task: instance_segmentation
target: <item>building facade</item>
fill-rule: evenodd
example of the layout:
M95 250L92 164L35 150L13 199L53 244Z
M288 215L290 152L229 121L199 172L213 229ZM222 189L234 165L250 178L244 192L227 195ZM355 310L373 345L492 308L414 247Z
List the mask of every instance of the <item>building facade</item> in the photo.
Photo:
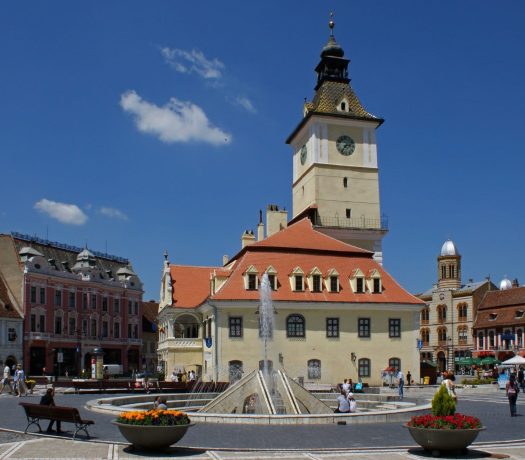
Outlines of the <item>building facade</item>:
M388 224L386 217L382 214L380 205L378 160L376 130L384 120L369 113L363 106L351 86L348 71L349 60L345 58L343 49L336 41L333 34L334 22L330 21L330 36L328 42L322 49L319 63L315 69L318 77L312 102L304 102L302 119L286 141L291 146L293 154L293 219L308 216L319 231L350 244L372 251L377 261L382 264L382 240L387 232Z
M57 375L79 375L82 369L91 370L91 352L96 346L104 350L104 362L108 364L122 364L124 372L139 369L141 361L140 357L142 328L142 283L126 259L99 253L95 254L88 250L14 233L9 235L0 235L0 270L9 289L21 306L24 318L23 337L24 350L23 361L28 374L38 375L44 372Z
M478 282L471 280L464 284L461 280L461 257L455 245L450 239L443 244L440 254L437 259L437 284L427 291L416 296L427 304L421 312L420 325L420 340L419 344L422 369L422 375L426 375L431 370L424 367L435 367L440 371L448 369L457 370L455 362L464 357L471 357L474 347L472 329L478 306L486 292L497 287L488 279Z
M477 314L473 328L474 346L474 357L491 357L503 361L517 355L525 355L524 343L525 339L525 287L519 287L517 280L513 282L505 278L500 284L500 289L487 292L479 305Z
M23 319L21 310L15 296L9 289L3 277L0 272L0 366L3 370L4 365L12 366L23 362Z
M205 381L236 380L244 373L261 367L266 359L273 369L281 369L300 381L336 384L346 378L359 379L371 385L382 384L382 371L389 366L410 370L414 378L419 378L419 354L415 345L419 330L419 313L423 303L401 288L373 257L373 253L344 243L318 232L309 219L305 218L263 240L244 245L240 252L222 267L200 267L173 265L165 261L159 308L159 359L168 375L173 371L195 370ZM260 286L265 273L270 284L274 312L271 339L264 345L260 338Z
M159 305L158 302L151 300L143 303L142 334L142 369L149 372L154 373L158 371L158 359L157 355L158 341L158 336L157 317Z

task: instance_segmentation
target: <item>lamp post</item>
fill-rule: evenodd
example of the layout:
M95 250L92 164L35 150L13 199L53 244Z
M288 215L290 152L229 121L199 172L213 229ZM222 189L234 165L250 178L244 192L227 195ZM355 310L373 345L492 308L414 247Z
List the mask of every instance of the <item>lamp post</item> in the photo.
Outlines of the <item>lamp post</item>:
M454 348L453 350L453 340L451 336L450 335L447 339L448 347L448 358L449 356L448 363L448 369L455 373Z

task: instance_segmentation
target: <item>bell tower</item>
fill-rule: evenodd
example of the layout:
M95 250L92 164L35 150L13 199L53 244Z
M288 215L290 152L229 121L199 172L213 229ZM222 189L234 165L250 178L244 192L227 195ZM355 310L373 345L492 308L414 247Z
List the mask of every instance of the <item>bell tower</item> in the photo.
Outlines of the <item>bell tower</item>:
M329 23L330 33L328 41L321 51L320 62L316 67L317 79L313 101L304 103L303 118L285 142L291 146L293 155L293 219L308 216L317 230L348 243L374 252L376 261L382 263L382 239L387 232L387 222L380 209L379 183L376 138L375 131L384 121L366 111L351 87L348 72L349 60L344 57L344 50L336 41L334 35L335 24L332 17Z

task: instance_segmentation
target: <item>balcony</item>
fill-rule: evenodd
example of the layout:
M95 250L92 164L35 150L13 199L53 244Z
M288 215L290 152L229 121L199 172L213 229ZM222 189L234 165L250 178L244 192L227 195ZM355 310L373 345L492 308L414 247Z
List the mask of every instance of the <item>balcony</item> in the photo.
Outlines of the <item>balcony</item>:
M169 347L172 348L188 350L188 349L195 350L201 350L202 346L203 340L199 338L168 338L167 341Z
M350 218L336 216L334 217L330 217L315 215L314 222L315 226L333 227L342 228L368 230L375 230L388 231L388 217L384 215L379 219L367 218L366 217Z

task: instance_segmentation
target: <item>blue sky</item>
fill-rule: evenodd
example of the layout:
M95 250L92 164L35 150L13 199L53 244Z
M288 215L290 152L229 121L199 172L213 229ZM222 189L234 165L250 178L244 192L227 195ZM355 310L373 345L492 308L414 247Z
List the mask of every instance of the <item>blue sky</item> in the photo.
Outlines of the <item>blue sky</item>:
M523 133L525 97L525 62L523 58L525 3L521 1L482 2L473 0L407 1L289 0L285 2L203 1L197 3L168 1L55 2L5 2L0 15L0 148L3 172L0 187L0 232L17 231L98 250L129 258L145 285L145 299L157 299L164 248L174 264L221 265L223 253L232 256L239 250L242 231L256 228L259 210L272 203L291 209L291 151L284 141L301 119L303 99L312 99L319 53L327 40L329 11L335 11L335 36L350 60L351 83L367 110L387 120L377 131L383 213L389 216L390 232L384 241L384 267L412 293L427 289L437 280L436 258L443 242L451 236L463 256L463 279L491 277L498 282L504 275L525 282L523 234Z

